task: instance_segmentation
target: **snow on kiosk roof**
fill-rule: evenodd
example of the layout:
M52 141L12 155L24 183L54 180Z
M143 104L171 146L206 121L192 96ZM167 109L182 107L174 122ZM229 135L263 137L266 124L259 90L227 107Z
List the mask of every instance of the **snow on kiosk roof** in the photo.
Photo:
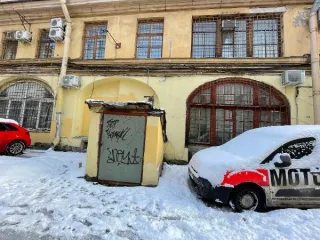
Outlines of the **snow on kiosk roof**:
M147 112L149 116L156 116L160 117L161 122L164 141L167 142L168 138L166 132L166 114L165 110L161 109L154 108L153 104L150 102L142 101L138 101L134 102L134 101L123 102L105 101L93 99L87 99L85 102L88 106L91 111L96 112L102 112L108 110L132 110L143 111Z

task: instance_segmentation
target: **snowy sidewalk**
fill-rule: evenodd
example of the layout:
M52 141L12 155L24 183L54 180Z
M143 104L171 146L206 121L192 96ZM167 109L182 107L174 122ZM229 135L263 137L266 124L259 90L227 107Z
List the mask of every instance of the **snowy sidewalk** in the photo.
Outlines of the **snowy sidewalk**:
M198 199L190 192L187 182L187 166L165 166L159 186L155 188L145 187L106 187L87 182L81 178L84 174L84 168L78 168L78 162L82 161L85 165L85 154L76 153L48 152L34 152L26 153L23 158L0 156L0 239L18 239L17 236L25 236L24 239L92 239L218 239L320 239L320 210L301 210L293 209L277 210L262 214L250 212L240 214L231 212L228 208L222 209L208 207Z

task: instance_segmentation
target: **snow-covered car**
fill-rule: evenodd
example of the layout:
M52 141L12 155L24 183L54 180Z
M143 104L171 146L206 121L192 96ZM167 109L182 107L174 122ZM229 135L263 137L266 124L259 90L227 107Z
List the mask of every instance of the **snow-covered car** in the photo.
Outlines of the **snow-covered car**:
M288 207L309 208L320 207L320 126L309 125L307 126L279 126L259 128L247 131L222 145L217 147L211 147L200 151L195 154L190 161L189 166L189 175L193 186L199 196L204 199L230 205L234 210L239 211L249 210L262 211L268 207Z

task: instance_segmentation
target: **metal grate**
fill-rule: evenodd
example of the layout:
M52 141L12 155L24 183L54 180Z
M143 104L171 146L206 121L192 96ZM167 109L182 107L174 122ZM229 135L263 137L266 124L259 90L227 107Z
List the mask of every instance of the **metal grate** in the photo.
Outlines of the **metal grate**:
M144 20L138 22L138 27L136 49L136 58L140 58L144 59L149 58L153 59L162 58L163 35L163 20Z
M3 43L3 53L2 58L6 60L15 59L16 57L17 49L18 45L18 41L14 40L4 40Z
M26 128L31 129L50 129L52 117L54 99L53 95L49 89L42 84L35 81L16 81L18 82L13 82L4 87L0 94L0 118L7 118L16 120L21 125Z
M86 25L85 31L84 44L84 53L83 58L86 59L104 59L105 55L106 38L107 32L107 24L99 23L93 24L91 23Z
M289 106L284 96L272 87L262 83L248 80L234 78L234 79L223 80L206 83L198 88L189 96L187 104L187 133L186 144L192 144L221 145L236 136L250 129L267 126L280 125L285 125L290 123L289 118Z
M282 46L282 14L275 14L241 15L206 16L193 18L192 39L192 58L243 58L247 57L268 58L272 58L281 56Z
M45 58L50 58L54 57L55 43L49 36L49 32L45 30L41 30L41 32L39 42L39 47L38 58L47 59Z

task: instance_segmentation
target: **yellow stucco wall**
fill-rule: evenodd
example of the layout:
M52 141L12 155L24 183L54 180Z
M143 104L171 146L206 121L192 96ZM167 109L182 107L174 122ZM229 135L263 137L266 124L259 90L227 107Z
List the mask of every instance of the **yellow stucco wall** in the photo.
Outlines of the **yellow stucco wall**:
M88 139L87 157L86 166L86 174L90 177L97 177L97 170L98 152L99 134L100 130L99 130L101 115L100 113L92 113L91 117L91 121Z
M188 11L145 13L116 15L103 17L77 18L73 18L71 40L70 58L75 59L82 57L83 47L83 34L86 22L105 22L110 32L115 39L123 45L120 49L115 49L114 43L110 39L106 41L106 47L105 58L134 58L135 54L135 49L137 26L138 19L164 18L163 49L163 58L189 58L191 54L192 16L206 16L224 14L231 14L248 13L250 8L229 8L227 9L192 10ZM310 44L307 20L308 5L291 5L286 7L286 11L283 15L284 45L283 43L284 52L284 56L300 56L310 53ZM39 34L40 29L49 29L50 18L48 22L32 23L31 30L33 38L32 44L25 44L19 43L17 54L17 58L34 58L37 54ZM21 25L14 25L0 26L0 33L8 31L23 30ZM63 43L57 43L54 53L54 57L62 57L63 53ZM0 48L2 40L4 34L0 34Z
M158 178L161 170L160 168L162 164L163 158L163 138L161 130L162 129L160 119L159 117L147 117L147 125L145 143L144 161L143 170L143 174L142 185L149 185L154 186L158 184Z
M157 185L163 159L163 142L161 122L159 117L153 117L149 116L147 119L144 152L143 168L142 185L153 186ZM89 139L87 152L86 171L86 175L90 177L97 177L98 167L98 153L99 131L101 115L100 113L92 112L90 122Z
M88 136L91 114L84 102L87 97L109 101L141 101L145 100L144 96L155 95L155 106L166 109L167 116L167 131L169 142L165 144L165 158L173 160L187 160L188 151L185 145L186 99L193 90L204 83L227 77L242 77L264 82L276 88L286 96L290 104L292 124L313 124L312 93L311 88L302 88L296 101L294 87L282 88L280 74L270 74L267 72L253 75L249 74L234 75L228 74L197 75L169 77L161 76L157 77L139 76L115 76L111 77L101 76L93 76L83 73L81 75L82 86L79 90L73 89L64 90L64 102L62 120L62 143L73 146L79 146L79 137ZM85 23L94 21L107 22L109 30L117 41L122 43L122 47L116 50L110 41L106 40L106 58L111 59L134 58L137 27L137 19L164 18L163 58L189 58L191 53L192 17L206 15L229 14L248 13L249 8L214 9L173 12L165 12L117 15L101 17L81 18L73 18L71 41L70 58L75 59L82 57L83 41L82 37ZM310 53L310 45L306 12L310 6L288 6L283 16L283 48L285 57L300 56ZM34 58L37 53L39 29L49 29L49 18L48 22L32 23L33 40L31 44L19 44L17 55L17 59L28 58ZM0 89L9 81L30 78L45 82L56 95L58 86L58 76L53 74L24 76L16 74L0 75ZM43 133L31 132L33 142L51 142L54 136L55 128L54 114L50 133ZM0 32L18 30L22 29L21 25L0 26ZM55 57L61 57L63 53L63 44L57 43L54 53ZM308 74L304 86L311 87L311 78ZM0 34L0 48L2 43L3 34ZM297 114L296 105L299 110Z

